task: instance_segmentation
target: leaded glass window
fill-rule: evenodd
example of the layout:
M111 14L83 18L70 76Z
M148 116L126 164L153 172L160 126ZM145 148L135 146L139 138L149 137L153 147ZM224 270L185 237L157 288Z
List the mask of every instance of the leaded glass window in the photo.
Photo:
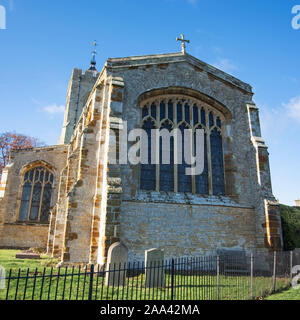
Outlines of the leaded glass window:
M22 184L22 190L21 201L19 211L19 221L34 221L47 222L50 208L54 179L53 174L44 167L40 166L29 170L25 172Z
M163 191L167 191L174 190L174 139L172 136L170 139L170 156L169 154L170 159L169 164L165 164L163 163L162 154L162 139L160 136L160 146L159 150L160 154L159 164L160 162L159 181L160 190ZM162 123L161 128L161 129L165 129L169 131L169 133L172 129L172 124L167 120Z
M151 164L151 129L155 129L154 122L150 117L143 123L143 124L142 128L145 130L148 136L148 145L147 143L148 150L148 154L147 152L148 158L148 164L142 164L141 167L141 188L145 190L155 190L155 178L154 180L155 174L155 164Z
M223 158L222 143L222 137L220 131L216 128L214 128L211 133L210 138L211 150L211 154L212 176L212 180L213 194L216 195L221 195L225 193L224 174Z
M223 141L222 134L224 117L222 113L207 104L192 98L185 96L169 95L165 97L162 96L153 98L148 98L142 105L141 110L142 128L146 130L148 137L148 155L149 163L141 165L141 181L140 186L142 190L170 191L177 192L189 192L202 195L225 195L225 189L224 165L223 152ZM170 163L165 165L162 161L162 145L161 136L159 139L159 164L151 164L151 129L168 130L179 129L182 133L186 129L192 129L191 142L189 146L185 146L184 138L182 141L182 150L190 147L191 155L195 156L199 146L196 140L196 129L204 129L204 169L202 173L194 176L186 174L186 168L191 166L185 162L183 151L181 162L175 164L174 161L175 156L174 139L171 135L170 142Z
M181 152L181 155L180 164L177 164L178 180L178 192L192 192L191 177L190 175L186 175L186 168L191 166L186 163L184 155L184 152ZM179 126L179 130L181 131L182 138L183 137L184 131L185 129L189 129L188 125L184 122ZM183 138L182 141L182 150L186 150L184 149L189 147L185 145L185 142Z

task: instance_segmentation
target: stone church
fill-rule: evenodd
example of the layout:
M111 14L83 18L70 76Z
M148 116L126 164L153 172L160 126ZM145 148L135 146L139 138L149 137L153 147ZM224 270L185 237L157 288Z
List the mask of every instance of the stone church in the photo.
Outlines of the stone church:
M94 56L89 70L74 69L68 86L64 120L58 145L11 151L9 163L3 172L0 187L0 247L13 248L45 247L49 255L59 258L62 265L97 263L102 264L106 261L108 249L114 242L122 241L129 249L129 261L143 261L145 250L156 247L165 249L165 258L213 254L219 249L240 250L262 252L282 248L282 239L279 206L272 192L268 149L261 135L258 108L253 101L253 92L250 85L186 53L184 43L182 51L177 53L136 56L121 58L108 58L100 73L96 70ZM120 147L130 148L134 141L122 141L122 133L138 128L150 129L175 128L203 129L205 133L204 146L204 169L200 175L185 175L185 164L136 164L120 161Z

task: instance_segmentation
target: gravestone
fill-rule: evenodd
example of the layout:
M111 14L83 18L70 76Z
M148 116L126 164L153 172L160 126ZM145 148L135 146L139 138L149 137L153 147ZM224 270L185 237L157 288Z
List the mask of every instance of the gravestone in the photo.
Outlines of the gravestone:
M0 288L1 290L5 289L5 277L6 275L4 267L0 266Z
M153 249L146 250L145 253L145 286L148 287L163 287L164 285L164 251L163 249L151 248Z
M124 286L125 282L126 274L127 263L128 257L128 250L126 246L121 242L116 242L109 247L108 254L107 263L106 267L105 284L107 286Z
M217 254L219 255L220 259L220 266L221 272L225 272L227 274L232 273L236 274L237 273L246 273L250 270L248 270L248 266L247 259L246 252L243 250L218 249L217 249Z
M16 259L40 259L40 255L36 253L31 250L27 250L16 254Z

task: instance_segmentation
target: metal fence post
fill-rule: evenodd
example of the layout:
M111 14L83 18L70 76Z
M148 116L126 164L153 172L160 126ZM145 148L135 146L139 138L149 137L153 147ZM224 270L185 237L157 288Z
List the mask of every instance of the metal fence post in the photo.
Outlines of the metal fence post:
M174 258L172 258L171 265L171 300L175 299L174 298Z
M217 259L217 300L221 299L220 298L220 257L218 254Z
M276 251L274 251L274 255L273 270L273 292L275 292L276 288L276 266L277 262L276 255Z
M93 284L94 269L94 265L92 264L90 268L90 276L89 291L88 300L92 300Z
M291 249L290 254L290 280L292 284L293 274L292 270L293 268L293 252Z
M252 301L254 296L253 295L253 273L254 269L253 271L254 262L253 264L254 260L253 254L251 251L250 262L250 273L251 289L251 299Z

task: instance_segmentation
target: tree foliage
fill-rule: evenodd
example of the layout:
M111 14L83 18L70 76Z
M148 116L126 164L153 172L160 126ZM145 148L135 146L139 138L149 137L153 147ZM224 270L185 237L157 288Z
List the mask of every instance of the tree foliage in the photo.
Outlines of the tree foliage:
M22 149L33 148L38 146L42 143L36 138L12 132L8 132L0 134L0 178L4 167L8 164L9 158L9 152L14 149Z
M286 250L292 250L296 248L300 248L300 209L296 207L292 207L284 205L280 205L281 215L282 228L283 232L284 248Z

